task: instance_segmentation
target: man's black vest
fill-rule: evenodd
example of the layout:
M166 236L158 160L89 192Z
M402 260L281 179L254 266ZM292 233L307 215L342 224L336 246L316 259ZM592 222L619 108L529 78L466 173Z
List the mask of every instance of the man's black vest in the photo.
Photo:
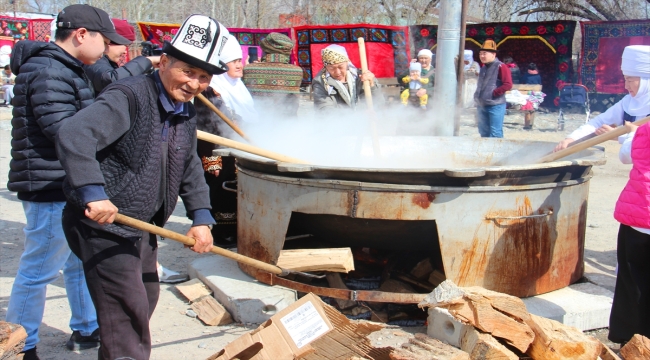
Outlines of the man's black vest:
M143 75L124 79L107 87L105 91L118 87L128 97L131 115L131 129L113 144L97 153L97 158L106 183L105 191L111 201L122 214L147 222L153 221L162 226L173 212L177 201L185 168L193 155L189 152L196 135L196 123L190 118L172 115L168 117L169 122L161 118L161 113L165 113L159 102L159 92L152 75ZM98 228L125 237L140 237L142 232L123 225L109 224ZM75 190L71 189L69 183L64 181L64 191L69 201L81 209L86 208ZM96 228L100 225L90 219L83 219L86 224ZM161 199L162 192L166 195Z

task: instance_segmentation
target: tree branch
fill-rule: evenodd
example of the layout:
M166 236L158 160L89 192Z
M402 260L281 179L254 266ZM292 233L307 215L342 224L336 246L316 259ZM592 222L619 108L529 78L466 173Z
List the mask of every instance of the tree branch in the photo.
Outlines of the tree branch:
M535 13L549 12L554 13L558 13L567 15L574 16L590 20L598 21L602 21L603 19L599 17L595 14L577 10L578 9L569 9L549 7L540 7L520 12L517 14L522 16L529 15Z

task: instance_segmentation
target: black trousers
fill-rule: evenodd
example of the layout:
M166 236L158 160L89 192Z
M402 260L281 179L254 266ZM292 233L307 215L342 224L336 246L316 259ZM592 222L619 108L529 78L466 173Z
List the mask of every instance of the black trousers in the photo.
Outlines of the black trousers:
M639 232L629 226L621 224L618 235L617 250L618 271L612 308L610 316L609 339L614 342L621 343L629 341L635 333L650 337L650 235Z
M142 237L135 242L110 233L93 228L80 221L85 217L83 212L68 204L64 210L62 222L65 234L71 250L82 260L90 295L96 308L100 332L101 345L98 351L98 358L112 360L121 358L141 360L149 359L151 351L151 338L149 323L159 297L159 281L157 273L157 239L155 235L143 232Z

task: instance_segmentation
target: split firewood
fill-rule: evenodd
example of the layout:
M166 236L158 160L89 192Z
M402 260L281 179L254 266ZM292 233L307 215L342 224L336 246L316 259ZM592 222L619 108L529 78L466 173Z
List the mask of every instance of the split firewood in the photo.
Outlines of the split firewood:
M397 280L392 279L388 279L382 283L378 290L379 291L395 293L415 293L415 291L410 285Z
M192 302L207 295L211 295L212 293L208 287L200 280L200 279L196 278L189 281L176 285L175 288L184 296L191 302Z
M461 334L460 345L461 350L467 352L472 360L517 360L520 358L517 355L500 343L492 336L490 334L481 332L471 327L464 327Z
M598 340L591 336L586 335L576 328L562 324L556 321L530 314L530 319L531 327L535 333L535 339L526 353L530 357L535 360L559 360L563 359L584 360L594 360L598 358L601 353L602 345Z
M614 351L607 346L601 343L601 348L600 359L603 360L621 360L621 359L618 355L614 353Z
M355 269L353 256L350 248L324 248L320 249L308 249L286 250L281 250L276 266L286 269L297 271L326 271L347 273Z
M435 269L430 275L428 279L428 282L435 286L437 286L444 282L446 279L444 273L437 269Z
M415 334L414 338L409 339L408 343L402 344L402 346L391 351L390 358L394 360L469 360L470 358L469 354L456 348L435 339L431 338L424 334Z
M22 326L4 321L0 321L0 359L5 360L9 360L18 359L18 355L23 349L27 335L26 331Z
M650 340L642 335L635 334L632 338L626 345L621 348L620 353L622 357L626 360L633 360L650 359Z
M427 280L434 269L433 268L430 258L425 259L420 261L416 265L410 272L411 275L420 280Z
M212 296L208 295L201 298L191 304L191 307L197 315L197 317L207 325L213 326L218 325L224 325L232 323L233 319L227 310Z
M215 298L211 296L212 293L209 288L198 279L193 279L189 281L175 286L178 291L182 294L192 303L191 306L192 310L196 313L198 318L206 324L210 326L230 324L234 321L229 313Z
M344 289L348 289L341 277L340 273L328 273L326 276L328 283L331 288ZM343 310L351 308L356 306L358 304L354 301L350 300L339 299L335 299L339 309Z
M460 288L448 280L440 285L419 304L420 307L442 307L448 309L451 315L462 322L473 326L478 329L504 341L523 353L527 350L536 335L527 323L530 317L522 300L516 297L492 291L479 287Z

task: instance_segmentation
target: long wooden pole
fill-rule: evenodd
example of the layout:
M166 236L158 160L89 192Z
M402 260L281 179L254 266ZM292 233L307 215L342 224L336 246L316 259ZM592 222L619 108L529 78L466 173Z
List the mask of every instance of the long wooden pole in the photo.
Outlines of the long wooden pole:
M365 99L370 113L370 119L371 133L373 148L374 152L377 157L381 155L379 142L376 125L374 118L375 114L374 113L372 95L371 90L370 81L367 80L363 82ZM358 42L360 58L361 62L362 74L368 73L368 68L365 45L364 37L359 37Z
M255 146L232 140L212 134L203 131L197 130L197 138L200 140L206 141L211 143L239 150L282 162L301 164L309 164L309 162L260 148Z
M200 100L209 108L214 112L225 122L238 134L243 138L250 143L252 143L249 137L231 120L211 102L202 94L199 94L195 97Z
M180 242L190 247L195 244L195 239L155 225L118 213L116 216L115 221L122 224L166 238ZM278 275L286 275L288 272L279 267L221 248L214 245L211 252L231 259L244 264L249 265L261 270Z
M542 163L551 162L573 154L608 140L612 140L617 138L620 136L630 132L630 128L626 126L620 126L613 130L579 143L574 146L568 147L564 149L545 156L538 160L538 163ZM650 116L631 123L634 125L640 126L650 121Z

